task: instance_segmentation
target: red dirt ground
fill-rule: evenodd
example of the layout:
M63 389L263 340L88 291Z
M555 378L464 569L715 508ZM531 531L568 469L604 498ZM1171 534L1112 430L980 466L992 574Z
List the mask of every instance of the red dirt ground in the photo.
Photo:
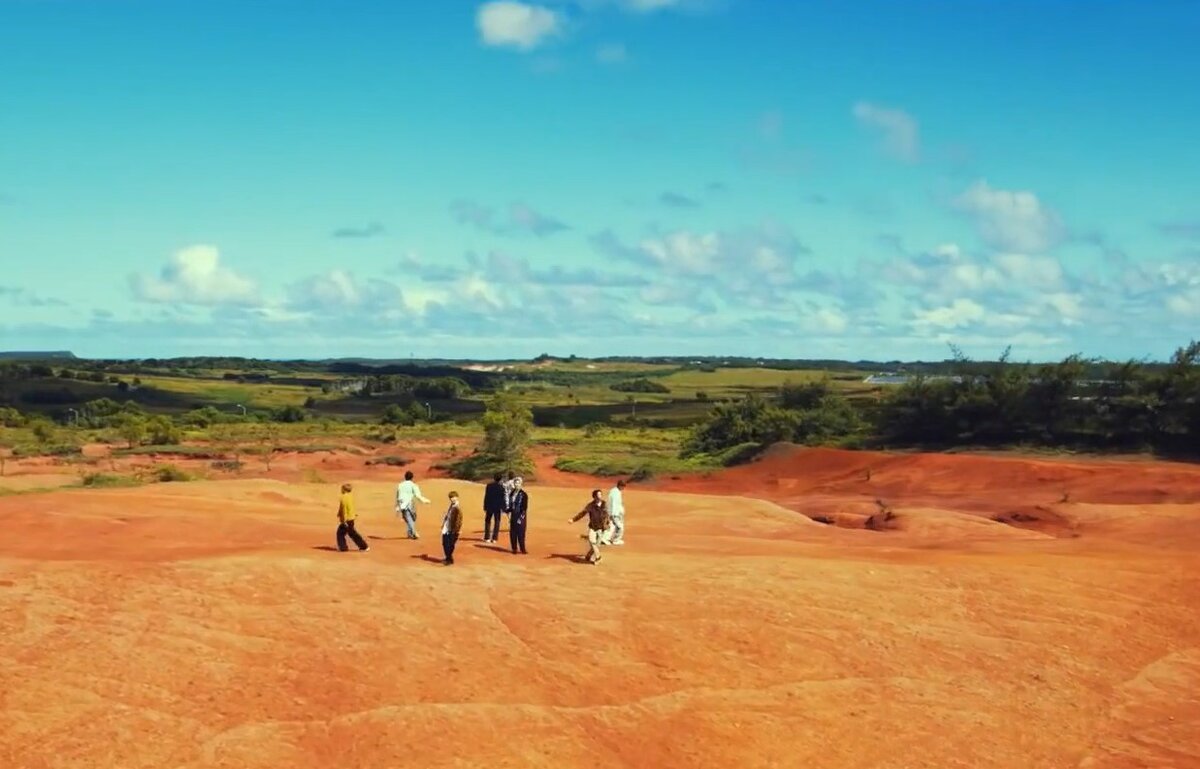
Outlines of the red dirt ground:
M406 541L390 507L398 468L367 467L361 455L294 455L273 461L271 478L151 485L130 489L65 490L0 497L0 767L188 767L739 767L1198 767L1200 756L1200 467L1159 462L864 453L779 447L754 465L628 488L629 545L609 549L599 567L580 565L582 524L567 524L596 480L546 473L531 488L530 556L517 556L479 541L481 486L438 478L421 483L435 505L421 508L422 541ZM332 553L336 483L353 480L370 553ZM436 535L445 494L460 489L468 516L455 567L442 567ZM19 464L19 484L38 489L63 467ZM414 465L424 479L432 455ZM861 529L871 515L884 531ZM314 467L326 483L304 482Z

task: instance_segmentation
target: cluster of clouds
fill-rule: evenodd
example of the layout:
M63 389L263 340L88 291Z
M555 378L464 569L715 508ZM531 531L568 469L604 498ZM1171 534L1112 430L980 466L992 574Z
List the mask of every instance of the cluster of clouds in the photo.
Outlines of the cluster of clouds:
M191 245L169 255L158 271L129 275L128 284L142 325L104 313L92 317L93 331L126 335L164 333L189 340L318 340L353 340L383 347L389 338L434 338L453 345L472 340L578 340L589 348L597 340L662 340L722 346L765 340L796 346L792 354L892 358L948 342L998 351L1010 343L1034 357L1077 351L1087 337L1172 335L1182 342L1200 317L1200 250L1181 251L1175 260L1149 262L1114 256L1107 271L1096 273L1094 256L1074 266L1069 254L1091 246L1072 242L1060 215L1030 191L999 189L980 179L949 200L947 210L967 218L980 236L975 247L949 242L912 249L896 236L880 236L874 247L835 266L818 259L793 229L773 220L733 229L648 227L639 234L603 229L586 237L584 259L533 259L520 255L522 234L545 236L564 228L545 225L559 220L521 204L500 210L462 200L451 205L451 213L465 225L511 236L498 247L448 258L412 252L399 256L389 269L363 275L345 266L266 287L211 245ZM30 307L48 301L17 288L0 287L0 302ZM1171 235L1187 248L1196 241L1188 227L1171 227Z
M695 11L717 6L729 0L542 0L538 2L525 2L521 0L491 0L480 4L476 9L475 24L480 43L486 46L524 53L529 53L566 38L583 25L588 16L607 9L639 15L646 15L664 11ZM630 54L624 43L610 42L599 45L595 50L595 59L603 64L618 65L629 60Z
M461 224L472 226L480 230L500 235L510 234L529 233L540 238L570 229L568 224L552 216L542 213L523 203L512 203L502 215L494 208L471 200L459 199L451 203L450 212L454 220Z

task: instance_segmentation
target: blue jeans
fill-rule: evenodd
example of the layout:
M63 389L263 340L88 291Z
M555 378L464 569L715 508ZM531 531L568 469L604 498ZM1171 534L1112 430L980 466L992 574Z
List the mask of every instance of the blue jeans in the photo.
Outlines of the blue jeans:
M416 525L416 514L414 508L402 508L401 512L407 527L409 538L417 538Z

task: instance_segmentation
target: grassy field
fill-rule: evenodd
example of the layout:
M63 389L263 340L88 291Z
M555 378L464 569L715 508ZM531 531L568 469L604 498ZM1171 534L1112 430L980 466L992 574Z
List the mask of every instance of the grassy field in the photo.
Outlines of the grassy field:
M302 406L309 397L320 399L325 397L319 387L279 384L269 382L258 384L248 382L244 383L218 378L213 379L157 376L141 377L142 386L178 395L190 399L198 404L234 406L240 403L248 409L272 409L290 405Z
M354 377L328 373L276 371L268 381L228 379L229 369L206 368L145 374L121 373L122 384L47 377L5 381L0 400L21 405L23 411L48 414L59 426L39 441L28 428L0 431L0 443L23 455L43 453L77 457L79 445L97 442L123 446L115 430L70 429L65 426L71 409L100 398L134 402L150 413L178 415L199 407L212 406L230 422L203 429L184 427L177 455L241 445L246 454L271 448L301 450L307 447L394 446L401 455L406 445L437 445L465 453L482 436L478 420L491 393L482 390L458 399L428 403L438 422L407 427L380 425L380 416L390 404L408 405L404 395L388 394L364 398L320 389L323 382ZM708 468L717 459L681 460L678 453L688 427L704 419L717 402L741 398L752 393L775 394L782 385L826 378L835 390L855 399L876 397L880 389L862 382L869 372L771 369L766 367L700 367L642 363L555 360L501 365L501 387L533 411L535 419L534 444L537 449L555 454L559 469L596 474L663 474ZM299 423L259 423L252 417L287 406L303 407L308 418ZM666 387L668 392L628 392L612 386L641 377ZM25 396L36 392L53 396L49 401L34 401ZM239 404L249 412L251 419L243 421Z

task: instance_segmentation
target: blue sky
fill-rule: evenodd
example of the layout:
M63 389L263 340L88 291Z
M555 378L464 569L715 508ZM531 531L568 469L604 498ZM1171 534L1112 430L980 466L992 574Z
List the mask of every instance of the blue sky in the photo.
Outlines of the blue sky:
M275 357L521 357L539 354L734 354L855 359L944 358L951 342L978 358L994 356L1011 343L1015 359L1046 360L1069 354L1161 358L1200 333L1200 2L917 0L541 0L537 2L309 2L198 0L0 0L0 349L68 349L95 358L217 354Z

